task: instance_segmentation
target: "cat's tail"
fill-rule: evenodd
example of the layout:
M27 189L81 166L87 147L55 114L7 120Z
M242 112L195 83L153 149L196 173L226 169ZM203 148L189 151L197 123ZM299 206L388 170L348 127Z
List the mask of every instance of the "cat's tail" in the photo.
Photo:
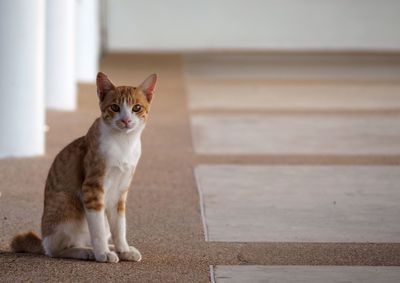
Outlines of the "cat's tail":
M12 240L11 243L11 248L13 252L20 253L44 254L44 250L42 244L42 240L38 235L33 232L28 232L28 233L16 235Z

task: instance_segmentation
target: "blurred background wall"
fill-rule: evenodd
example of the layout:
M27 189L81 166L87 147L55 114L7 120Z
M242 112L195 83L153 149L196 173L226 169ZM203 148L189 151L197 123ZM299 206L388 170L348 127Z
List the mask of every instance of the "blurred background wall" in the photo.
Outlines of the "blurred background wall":
M167 1L159 0L146 1L132 0L108 0L106 4L107 8L107 51L190 51L222 49L227 50L271 50L312 51L365 50L369 51L384 50L389 51L400 50L400 1L396 0L288 0L210 0L196 1L174 0Z

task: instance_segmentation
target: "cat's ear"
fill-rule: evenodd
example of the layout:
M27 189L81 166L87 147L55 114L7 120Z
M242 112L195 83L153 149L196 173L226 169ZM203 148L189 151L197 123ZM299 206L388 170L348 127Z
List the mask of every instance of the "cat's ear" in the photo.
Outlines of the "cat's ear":
M146 96L148 102L151 102L154 90L155 90L156 83L157 79L157 75L155 74L151 74L153 75L148 76L144 81L139 87Z
M115 87L114 85L108 78L104 73L100 72L97 75L96 83L97 85L97 94L101 102L102 101L103 101L106 94L110 91L115 89Z

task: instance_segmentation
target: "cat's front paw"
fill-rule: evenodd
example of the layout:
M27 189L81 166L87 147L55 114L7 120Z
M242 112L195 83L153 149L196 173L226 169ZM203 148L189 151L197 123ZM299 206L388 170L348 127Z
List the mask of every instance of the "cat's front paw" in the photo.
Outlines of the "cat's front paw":
M138 262L141 261L142 257L140 252L134 247L133 246L129 246L129 251L118 252L119 257L121 260L130 261L134 261Z
M115 263L119 262L119 258L117 254L115 252L110 251L103 253L95 254L95 257L96 261L100 262Z

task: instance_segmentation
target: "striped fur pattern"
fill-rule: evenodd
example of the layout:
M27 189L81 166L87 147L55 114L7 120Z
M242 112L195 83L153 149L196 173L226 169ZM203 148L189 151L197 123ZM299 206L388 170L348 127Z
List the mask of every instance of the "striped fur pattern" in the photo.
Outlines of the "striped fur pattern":
M126 238L126 221L125 216L126 200L131 180L141 154L141 134L145 126L148 116L157 78L155 74L151 75L138 87L122 86L115 86L106 75L100 72L97 77L97 91L101 113L101 117L95 120L86 135L77 139L65 147L56 157L49 171L45 187L44 208L41 227L43 240L32 232L18 235L12 240L11 247L14 252L44 253L49 256L54 257L94 260L101 262L116 262L120 260L137 261L141 260L141 253L134 247L128 245ZM110 237L115 245L109 245Z

